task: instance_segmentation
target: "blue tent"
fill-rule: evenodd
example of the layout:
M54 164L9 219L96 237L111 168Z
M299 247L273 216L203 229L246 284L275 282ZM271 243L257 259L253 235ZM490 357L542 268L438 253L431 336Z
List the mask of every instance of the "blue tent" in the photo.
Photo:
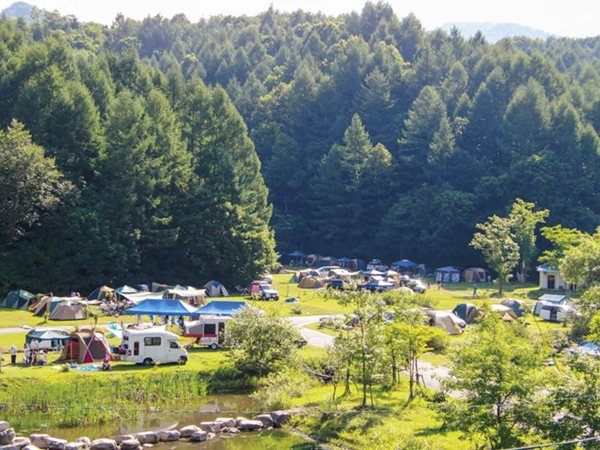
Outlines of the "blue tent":
M405 259L392 263L392 267L407 268L413 268L418 266L419 265L415 263L406 259Z
M345 258L346 257L338 259L337 260L338 262L343 263L351 263L355 262L351 259Z
M294 252L287 255L287 256L292 257L298 258L303 258L307 256L307 255L299 251L294 251Z
M230 316L238 310L248 305L245 301L213 301L200 308L196 313L198 315L213 315Z
M135 306L125 310L125 315L151 315L174 316L181 316L194 317L198 316L197 309L179 300L167 299L146 299Z

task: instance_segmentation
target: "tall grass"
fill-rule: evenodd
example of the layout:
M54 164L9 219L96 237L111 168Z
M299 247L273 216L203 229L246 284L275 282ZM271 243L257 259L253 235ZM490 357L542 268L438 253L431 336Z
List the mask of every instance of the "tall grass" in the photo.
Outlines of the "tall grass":
M207 394L209 380L205 376L192 372L171 372L167 373L125 375L104 378L79 376L69 376L62 379L55 378L43 379L24 378L7 381L0 380L0 403L6 403L0 408L4 416L14 416L26 413L42 413L48 422L64 427L100 424L116 419L126 419L135 417L138 413L133 409L144 409L165 407L174 402L188 401ZM104 410L100 408L110 408L113 410Z

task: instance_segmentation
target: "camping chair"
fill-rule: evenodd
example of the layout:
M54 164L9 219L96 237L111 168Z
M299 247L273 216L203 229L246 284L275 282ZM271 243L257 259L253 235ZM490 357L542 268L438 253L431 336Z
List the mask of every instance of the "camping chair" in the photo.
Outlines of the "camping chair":
M250 292L248 288L245 288L241 286L237 285L236 284L235 289L243 295L246 294L246 295L250 295Z

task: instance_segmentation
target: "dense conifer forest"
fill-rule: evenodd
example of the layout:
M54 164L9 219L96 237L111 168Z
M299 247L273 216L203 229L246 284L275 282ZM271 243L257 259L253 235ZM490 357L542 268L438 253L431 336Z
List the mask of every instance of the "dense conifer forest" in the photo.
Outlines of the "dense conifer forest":
M598 187L600 180L600 38L536 40L510 37L492 45L479 33L467 40L456 29L425 31L416 16L397 17L388 4L367 2L360 12L335 17L305 12L281 13L272 8L255 17L220 16L194 22L182 15L134 20L118 15L111 26L79 22L76 17L38 11L34 21L0 18L0 184L2 289L24 286L31 290L67 289L150 280L198 284L214 277L232 285L249 281L277 259L275 251L296 250L348 257L397 259L405 257L430 264L476 265L481 257L468 245L477 224L493 214L505 215L517 197L551 211L546 223L592 232L600 223Z

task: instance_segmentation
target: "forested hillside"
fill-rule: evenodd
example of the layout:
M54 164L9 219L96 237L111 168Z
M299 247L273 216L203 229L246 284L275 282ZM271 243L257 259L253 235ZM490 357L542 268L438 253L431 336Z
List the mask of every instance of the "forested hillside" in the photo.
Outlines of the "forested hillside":
M547 222L590 231L600 224L598 132L600 128L600 39L506 39L490 46L480 33L466 41L457 30L425 32L416 16L397 18L389 5L368 3L361 12L335 17L301 12L283 14L271 9L256 17L215 17L192 24L183 14L171 18L149 17L141 22L118 16L111 27L77 21L75 17L46 12L38 22L2 18L0 26L0 125L6 130L15 118L57 166L29 209L4 226L2 282L42 289L161 278L175 283L218 277L229 283L245 282L274 260L272 225L279 250L299 250L350 257L409 258L431 264L474 264L479 256L467 247L476 225L493 213L506 214L517 197L551 211ZM0 147L27 137L16 122L1 139ZM17 200L9 208L24 208Z

